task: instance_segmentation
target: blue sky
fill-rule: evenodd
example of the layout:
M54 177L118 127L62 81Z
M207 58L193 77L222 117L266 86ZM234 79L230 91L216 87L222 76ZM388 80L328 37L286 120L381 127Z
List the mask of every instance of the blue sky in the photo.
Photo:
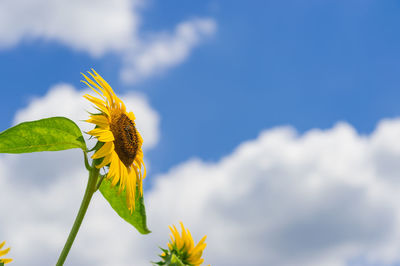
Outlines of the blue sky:
M247 6L240 1L162 2L153 0L143 11L142 29L152 31L171 31L180 21L194 17L205 16L212 17L218 24L217 33L191 52L185 62L162 73L134 84L124 84L119 78L120 58L111 54L96 58L55 41L41 39L25 40L0 52L0 71L5 95L8 100L1 108L3 115L0 121L3 129L9 126L13 112L27 103L32 96L43 95L54 83L67 82L81 88L79 72L95 67L119 92L141 91L148 97L152 106L162 114L162 138L158 147L149 153L153 162L154 171L164 171L174 164L192 156L198 156L207 160L215 160L228 153L240 142L256 137L261 130L280 125L290 124L302 132L314 127L330 128L338 121L347 121L362 133L370 133L382 117L396 117L400 111L398 103L399 93L399 52L400 38L398 33L399 17L399 3L395 1L297 1L252 1Z
M319 140L319 133L340 146L346 143L355 150L333 152L339 157L326 157L337 163L338 176L352 176L351 172L341 171L347 163L340 164L343 154L362 151L358 146L365 136L371 136L371 158L376 155L376 168L364 176L381 171L397 177L395 163L400 157L398 150L388 150L384 140L392 140L397 129L396 119L400 113L400 49L400 3L396 1L327 0L323 1L236 1L143 1L131 9L134 22L130 33L119 33L117 25L108 29L105 21L87 20L72 14L64 22L55 18L53 30L51 16L42 10L35 16L34 11L17 22L10 18L7 27L0 28L0 75L2 83L2 97L0 131L12 125L17 111L29 107L33 99L45 98L50 89L59 83L69 84L76 89L83 90L80 73L94 68L122 95L136 92L145 97L148 104L160 117L158 142L149 149L146 156L151 165L146 187L157 186L158 178L178 180L186 168L200 160L201 172L212 175L209 164L225 169L223 158L234 161L248 143L256 151L257 141L272 149L269 140L280 144L281 137L287 140L286 157L296 156L291 150L309 139ZM174 54L172 47L166 64L163 60L154 63L148 73L139 66L140 54L148 52L147 48L158 43L171 43L180 38L178 27L186 21L193 32L183 44L185 52ZM358 254L338 253L328 245L321 252L331 259L339 254L347 261L367 265L386 260L380 255L364 260L368 250L361 248ZM276 163L273 169L285 166L290 170L303 162L300 155L297 163L277 162L270 156L263 164ZM122 11L131 1L120 0L113 19L131 17ZM282 245L286 245L284 234L298 231L302 221L282 232ZM355 183L343 190L338 195L360 184L372 184L354 177ZM361 193L359 208L371 209L363 200L368 197ZM333 210L340 209L337 201L327 196ZM270 262L289 266L291 262L273 258ZM349 227L359 224L357 217L349 217ZM360 235L367 234L369 226L380 227L377 222L360 230ZM314 148L311 140L308 149L303 150L304 159ZM259 176L271 176L275 171L266 173L261 165ZM7 3L0 7L0 16L6 12ZM276 170L277 176L287 177L286 172ZM380 209L365 216L373 219ZM217 263L224 260L212 253ZM388 119L395 121L388 126L383 122ZM316 259L305 263L309 265L320 262ZM369 159L359 156L355 163ZM127 69L129 78L124 78L122 72ZM82 36L82 32L90 35L89 41ZM358 246L364 247L365 241L360 239ZM299 256L308 252L299 248ZM331 265L342 265L333 259ZM204 224L195 228L208 229ZM320 228L327 228L322 220ZM81 21L88 24L79 28ZM296 134L305 134L304 140ZM227 203L221 200L221 209ZM321 173L318 167L313 174ZM375 191L371 186L365 191ZM388 259L389 263L399 259ZM40 25L41 17L46 17Z

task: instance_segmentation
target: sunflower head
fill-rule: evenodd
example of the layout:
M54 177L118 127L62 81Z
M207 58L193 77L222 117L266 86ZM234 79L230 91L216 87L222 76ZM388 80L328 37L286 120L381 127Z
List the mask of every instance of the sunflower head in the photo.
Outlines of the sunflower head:
M87 133L98 139L98 143L95 148L96 151L92 157L98 168L106 167L107 173L107 178L111 180L112 187L118 185L120 191L126 190L128 208L132 212L135 205L135 194L137 186L142 196L143 190L142 181L146 175L145 166L143 160L143 155L142 146L143 140L136 127L134 114L131 112L127 112L125 104L117 97L111 87L97 72L92 69L93 73L88 72L91 78L83 74L85 80L81 81L87 85L96 93L98 97L87 94L83 96L92 103L99 112L95 114L91 114L87 122L95 124L95 128Z
M10 248L9 248L2 250L3 246L4 248L5 242L5 241L0 244L0 257L1 257L7 254L10 250ZM0 264L6 264L12 261L12 259L6 258L0 258Z
M162 258L162 261L157 263L159 265L180 265L197 266L202 264L204 260L201 257L204 250L206 246L205 240L207 239L205 235L195 247L193 239L189 230L184 228L183 222L180 222L182 232L181 236L175 226L169 227L172 233L170 236L171 239L169 243L167 243L168 249L162 249L163 253L159 256Z

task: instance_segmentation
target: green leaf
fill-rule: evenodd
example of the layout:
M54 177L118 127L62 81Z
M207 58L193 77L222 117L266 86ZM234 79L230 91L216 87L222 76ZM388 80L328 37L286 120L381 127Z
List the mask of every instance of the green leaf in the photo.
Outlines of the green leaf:
M140 194L138 187L136 189L136 193L135 208L132 213L128 209L126 201L126 194L125 190L119 193L119 187L117 186L111 187L111 181L104 179L101 184L100 189L101 193L106 199L119 216L132 225L142 234L147 234L151 232L147 227L145 207L143 198Z
M4 266L4 263L2 262L0 262L0 266Z
M49 118L21 123L0 133L0 153L26 153L44 151L56 151L76 148L80 148L86 152L86 145L81 132L78 126L74 122L67 118L63 117L53 117Z

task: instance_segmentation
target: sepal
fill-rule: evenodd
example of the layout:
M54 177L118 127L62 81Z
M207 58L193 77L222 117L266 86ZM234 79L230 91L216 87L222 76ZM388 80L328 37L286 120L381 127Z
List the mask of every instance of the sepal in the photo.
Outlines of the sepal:
M190 266L192 265L184 264L174 252L170 252L172 251L166 249L160 248L163 252L159 257L161 257L162 261L157 262L153 262L153 265L158 265L163 266L161 265L170 266Z

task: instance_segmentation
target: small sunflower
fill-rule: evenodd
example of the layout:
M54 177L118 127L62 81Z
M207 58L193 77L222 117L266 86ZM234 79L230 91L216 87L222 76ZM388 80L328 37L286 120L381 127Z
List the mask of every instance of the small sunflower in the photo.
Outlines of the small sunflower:
M124 104L115 94L110 86L96 71L92 69L93 73L88 72L94 81L82 73L87 81L82 81L101 97L99 98L86 94L84 97L94 104L99 113L91 115L87 122L95 124L96 128L88 132L89 135L95 136L102 145L93 155L92 159L102 159L101 163L95 166L98 168L108 167L107 178L111 180L112 186L119 185L119 192L126 190L128 208L132 212L135 206L135 193L137 185L142 196L143 192L142 180L147 176L143 159L142 145L143 140L136 128L135 121L135 115L131 112L127 112Z
M10 248L4 249L6 250L1 250L5 244L5 241L1 243L0 246L0 257L6 255L10 250ZM12 259L0 258L0 263L6 264L12 261Z
M205 235L195 247L194 242L189 230L184 228L183 222L180 222L182 232L181 236L175 226L169 227L172 233L170 236L171 240L168 244L168 250L164 249L161 255L163 262L157 263L160 265L165 265L174 264L174 260L179 259L179 261L185 265L195 266L199 266L203 263L204 259L201 258L203 252L206 246L205 240L207 239Z

